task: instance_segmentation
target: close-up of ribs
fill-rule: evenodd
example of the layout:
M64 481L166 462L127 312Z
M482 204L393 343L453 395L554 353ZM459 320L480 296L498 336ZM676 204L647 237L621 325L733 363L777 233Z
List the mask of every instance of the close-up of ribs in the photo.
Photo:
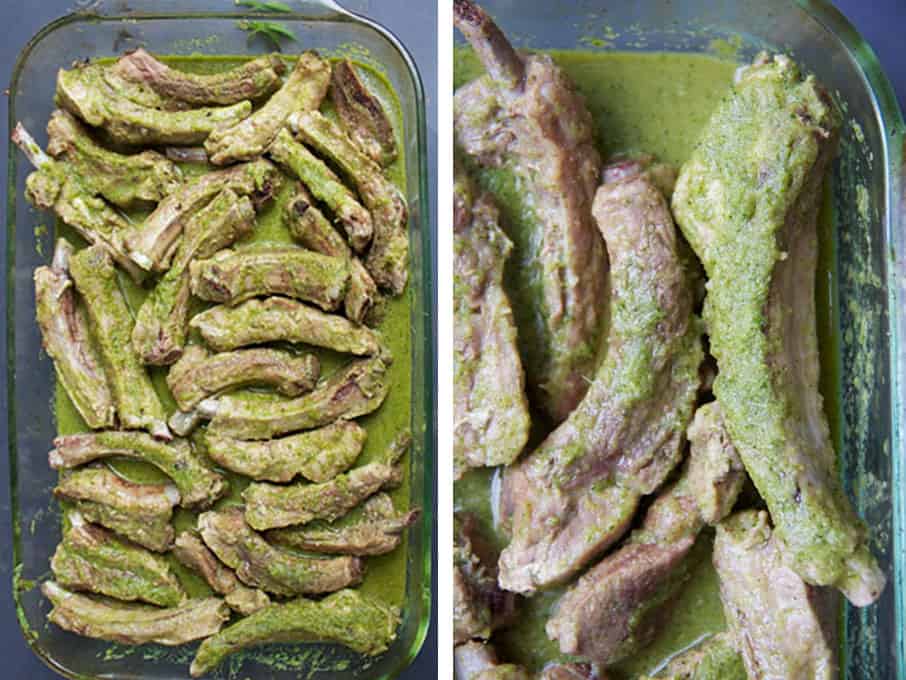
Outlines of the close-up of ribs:
M819 356L816 330L815 275L817 263L817 220L825 174L839 147L840 111L813 77L804 77L790 58L762 56L740 73L732 94L716 110L695 153L681 170L672 202L677 221L710 277L703 315L719 370L713 389L723 411L727 429L755 486L767 504L786 563L808 583L839 588L854 606L867 606L878 598L887 579L869 550L867 528L855 514L840 485L833 443L819 388Z
M557 423L561 422L579 403L589 385L584 376L593 376L606 307L607 254L590 212L601 169L601 159L593 143L593 121L574 85L546 54L519 55L487 14L470 0L454 0L454 22L478 55L488 75L458 90L454 97L454 127L456 143L480 166L510 168L517 179L521 198L534 209L535 222L523 226L531 233L532 250L515 250L514 288L519 292L516 314L528 385L534 402Z
M633 173L601 186L595 198L594 214L606 242L610 260L612 314L606 354L587 393L576 410L533 451L508 469L504 479L503 500L512 525L512 539L500 557L500 583L504 588L526 594L568 580L620 538L629 526L641 497L657 490L681 459L686 427L692 418L699 382L698 369L702 359L701 324L693 312L693 294L678 248L677 233L664 196L640 163Z

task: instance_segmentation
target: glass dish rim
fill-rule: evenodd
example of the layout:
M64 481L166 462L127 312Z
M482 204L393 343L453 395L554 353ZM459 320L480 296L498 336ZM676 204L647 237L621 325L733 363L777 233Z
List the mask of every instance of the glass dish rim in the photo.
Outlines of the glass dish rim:
M895 557L906 554L906 453L903 429L904 419L903 408L906 403L906 312L901 306L906 299L906 291L902 292L896 275L906 264L906 170L906 125L894 90L873 49L842 12L827 0L794 0L797 4L814 18L841 43L858 66L867 83L872 106L883 133L883 147L885 171L885 235L890 253L886 259L888 303L887 307L890 337L888 348L891 370L891 492L893 535L892 581L898 677L906 677L906 560Z
M232 11L146 11L135 8L143 2L139 0L125 10L109 12L102 7L89 11L72 11L45 24L27 41L14 62L9 88L8 129L12 130L16 120L16 90L23 67L35 47L58 29L74 23L113 22L125 20L274 19L291 22L341 22L365 25L387 41L400 56L412 81L415 99L416 190L420 205L416 224L410 224L410 231L419 235L421 258L422 333L430 342L423 350L422 385L412 387L421 391L425 417L423 441L423 480L421 538L423 548L421 558L422 585L417 595L423 614L409 646L398 658L395 667L380 678L394 678L409 667L424 646L432 615L431 585L432 581L435 465L437 444L436 365L436 244L430 222L430 199L427 154L427 126L424 87L419 69L410 52L393 31L366 16L347 9L332 0L302 0L302 5L325 10L324 14L308 14L297 11L277 14L244 10L235 7ZM61 667L27 634L20 609L18 575L21 564L21 537L18 524L12 520L18 515L19 502L17 488L18 477L16 412L14 391L16 370L15 351L15 323L9 323L9 311L15 307L15 221L18 196L16 171L18 159L17 148L10 143L8 150L6 260L7 289L5 300L8 320L5 347L7 355L7 403L8 447L7 452L10 475L10 515L12 532L13 564L11 583L19 628L28 647L51 670L73 680L91 680L94 676L77 673ZM413 383L418 372L413 362Z

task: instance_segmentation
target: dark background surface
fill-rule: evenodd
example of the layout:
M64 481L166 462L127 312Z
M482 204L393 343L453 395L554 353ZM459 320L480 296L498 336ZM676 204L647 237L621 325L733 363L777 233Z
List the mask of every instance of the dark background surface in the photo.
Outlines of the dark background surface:
M345 8L366 16L389 28L409 50L418 66L426 93L429 157L431 225L436 224L437 199L435 194L437 158L436 104L437 100L436 3L428 0L339 0ZM61 677L44 666L26 644L18 625L12 593L12 534L10 524L9 470L5 455L0 462L0 680L50 680ZM84 0L0 0L0 91L8 87L17 56L30 38L49 22L89 3ZM401 677L405 680L432 678L437 676L436 569L432 569L433 588L432 622L426 641L417 659ZM0 96L0 150L0 186L6 187L7 167L7 96ZM4 342L0 364L0 385L6 385L6 350ZM0 415L0 442L7 442L7 418ZM0 414L7 413L7 391L0 388ZM0 314L0 338L6 338L6 314ZM0 240L0 261L6 261L6 238ZM0 300L6 300L6 281L0 281ZM234 0L224 0L224 6L230 7ZM294 5L293 0L286 0L287 4Z
M433 2L426 0L340 0L344 6L373 18L391 29L411 51L419 67L427 94L429 135L429 162L432 185L436 177L436 116L437 92L435 39L436 15ZM12 574L11 530L9 524L9 498L8 467L5 461L0 461L0 519L0 571L0 678L43 680L58 677L43 666L26 646L17 624L11 589ZM906 25L906 0L837 0L836 4L850 19L876 52L897 93L902 107L906 105L906 42L903 38L903 29ZM0 19L3 37L0 47L0 68L3 82L8 83L16 57L29 38L43 25L73 9L74 0L0 0ZM436 627L433 623L420 657L402 678L410 680L435 677L436 664ZM0 416L0 442L6 442L6 419ZM6 186L6 164L0 160L0 186ZM0 368L0 384L6 381L5 348ZM0 413L6 413L6 390L0 390ZM437 194L432 196L432 224L436 223ZM0 118L6 119L6 98L0 98ZM6 337L5 315L0 315L0 337ZM3 136L1 159L6 157L6 130ZM5 259L5 240L0 239L0 258ZM5 299L5 280L0 285L0 299ZM432 613L436 616L436 589ZM449 677L450 670L444 670L444 676Z

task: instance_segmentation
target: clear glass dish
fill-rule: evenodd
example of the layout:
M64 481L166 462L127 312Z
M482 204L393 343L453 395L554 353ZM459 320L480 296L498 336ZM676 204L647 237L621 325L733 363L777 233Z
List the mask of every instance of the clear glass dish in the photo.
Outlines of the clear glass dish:
M555 3L538 0L480 0L518 48L538 50L602 50L703 52L747 60L763 49L787 51L825 84L843 106L847 120L841 156L835 164L833 181L834 253L828 288L835 340L822 349L823 364L838 367L834 394L825 396L830 418L840 424L837 444L845 487L873 533L873 548L890 580L878 604L861 610L847 606L842 612L840 629L842 677L857 680L868 678L906 680L906 464L903 425L906 392L906 194L904 124L894 93L870 47L836 9L826 0L636 0L627 3L595 0Z
M425 107L421 81L410 55L394 36L379 25L343 9L330 0L305 0L293 4L292 14L254 14L234 5L231 0L92 2L90 12L72 14L47 25L25 46L14 68L9 101L10 130L19 119L44 142L43 129L52 110L56 70L77 60L117 55L140 44L156 54L246 55L270 51L271 45L248 37L236 24L241 19L281 21L297 35L298 43L287 43L285 50L316 49L324 55L349 55L383 73L399 97L404 132L405 174L410 213L410 264L411 420L414 442L410 463L410 506L422 507L422 518L409 533L406 549L406 578L401 627L391 650L376 658L366 658L333 645L297 645L266 648L242 662L227 662L213 677L269 678L394 677L410 664L423 644L430 618L431 527L434 521L432 491L436 439L435 400L434 262L435 236L429 221ZM49 576L49 559L60 537L60 515L51 493L57 474L48 468L46 454L56 433L53 405L54 378L52 364L42 350L35 315L32 269L48 261L53 241L52 216L37 213L24 199L24 181L32 167L10 144L6 275L7 279L9 436L8 446L11 482L15 596L19 620L29 645L53 670L69 678L188 678L188 663L194 654L194 645L168 655L153 645L126 655L122 647L75 636L45 622L49 606L35 585Z

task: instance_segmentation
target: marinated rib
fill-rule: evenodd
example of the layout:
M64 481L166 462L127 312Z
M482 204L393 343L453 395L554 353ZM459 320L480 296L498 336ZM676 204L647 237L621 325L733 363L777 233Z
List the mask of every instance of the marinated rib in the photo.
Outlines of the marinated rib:
M606 309L607 259L604 246L591 218L591 207L602 165L594 144L592 119L573 84L547 54L518 55L484 11L469 0L455 0L454 21L482 60L488 75L456 93L454 101L454 124L457 143L482 166L505 166L515 177L517 189L534 216L531 223L520 225L532 246L516 253L512 290L521 293L514 299L521 351L533 400L558 423L573 411L588 388L587 377L592 376Z
M834 646L823 629L819 614L821 594L817 588L810 586L786 565L785 547L768 525L767 512L747 511L732 516L718 526L713 558L720 582L721 599L730 635L741 654L749 677L755 679L782 678L786 680L830 680L838 677Z
M179 361L172 366L167 376L167 384L181 411L189 411L207 398L238 387L253 385L268 385L287 397L296 397L312 390L317 382L320 371L320 363L314 354L296 355L285 351L266 348L256 348L211 354L199 344L188 347Z
M656 499L647 512L641 528L635 531L626 544L583 575L558 602L556 614L547 622L547 636L559 642L561 653L586 658L605 667L615 664L644 648L670 618L669 604L690 575L686 558L702 528L720 521L731 512L745 480L743 466L726 433L717 402L712 402L699 409L688 431L691 447L690 458L679 479Z
M299 598L283 603L276 603L228 627L220 633L205 640L199 648L190 670L193 677L199 677L213 670L228 656L251 646L276 642L329 642L343 645L361 654L375 656L387 650L395 638L400 619L398 609L357 591L346 589L318 601Z
M115 403L120 425L126 429L146 429L157 438L171 439L163 407L147 373L129 340L133 327L133 320L118 282L115 267L105 248L95 245L82 250L70 257L70 272L92 323L92 332L97 341Z
M163 608L148 605L130 604L95 599L67 591L52 580L42 584L42 593L53 603L53 608L48 616L49 620L64 629L86 637L102 639L132 645L155 643L170 646L175 646L214 635L229 618L229 609L220 598L192 598L177 607Z
M29 202L39 209L53 211L63 222L72 227L84 238L91 243L105 248L120 266L137 282L141 281L143 273L128 257L123 241L124 235L131 226L125 218L102 199L94 195L82 185L80 178L66 164L55 160L45 153L21 124L18 122L10 139L23 151L36 170L27 177L25 194Z
M131 259L145 271L163 271L169 268L171 259L177 248L179 239L188 220L218 194L228 189L241 196L249 196L255 203L263 201L276 192L280 181L280 174L276 166L262 158L252 162L238 165L228 169L207 173L184 185L182 189L168 196L143 223L132 230L125 240Z
M180 504L185 507L205 505L211 503L226 492L226 481L218 474L204 465L186 440L175 440L165 444L143 433L108 431L90 434L80 434L57 437L54 441L55 448L47 456L52 469L70 469L98 459L116 456L142 460L156 467L173 480L180 494Z
M326 164L315 156L303 145L295 141L287 130L283 129L278 134L269 149L270 156L277 162L292 171L315 197L324 203L336 217L343 228L350 245L356 252L363 253L370 243L373 235L373 224L372 215L361 205L356 197Z
M402 294L408 279L408 206L401 192L385 175L381 167L363 153L339 126L315 110L294 113L289 119L289 125L304 141L335 164L354 184L366 208L370 211L373 223L373 235L370 248L365 259L365 265L377 284L394 295Z
M479 642L468 642L454 648L454 674L455 680L530 680L530 676L522 667L511 664L505 664L498 661L497 653L490 644Z
M381 339L377 332L367 327L354 324L342 316L327 313L297 301L280 297L272 297L264 299L251 299L235 307L220 305L207 310L192 318L190 325L199 331L207 344L216 351L227 351L246 346L278 341L306 344L360 356L370 356L378 354L381 349Z
M251 529L244 520L242 509L234 507L217 512L206 512L199 516L198 528L205 543L221 561L234 570L243 583L277 595L287 596L333 592L361 582L364 574L364 563L359 558L346 556L327 558L301 556L295 553L269 544L262 536Z
M747 674L741 658L734 648L729 635L719 634L711 637L672 659L668 665L654 676L654 678L668 680L747 680ZM653 680L645 675L639 680Z
M346 58L333 66L331 80L330 95L342 126L353 141L373 160L383 166L391 164L398 156L396 139L392 124L379 100L361 81L351 61Z
M108 150L96 143L85 128L67 111L55 110L51 116L47 129L49 139L47 153L58 161L67 164L67 168L77 174L83 187L93 195L99 195L115 205L125 208L144 203L157 203L181 186L182 176L177 166L161 154L148 150L136 154L126 155Z
M324 311L336 310L345 297L349 276L346 259L334 258L293 246L247 248L239 250L222 250L209 259L199 259L191 264L192 291L195 296L208 301L235 305L253 297L280 295L313 303Z
M464 513L455 513L454 518L453 572L453 588L454 644L461 644L473 639L488 640L494 630L505 624L515 611L515 596L499 589L497 582L496 557L481 538L474 516Z
M209 432L241 439L267 439L301 430L317 428L339 420L350 420L378 410L390 389L386 374L389 361L385 355L353 362L320 383L312 393L291 400L248 391L235 393L215 399L206 400L199 405L199 411L211 420Z
M171 266L145 300L138 312L131 338L134 349L147 365L168 365L178 360L184 351L188 322L190 294L190 278L189 267L194 264L194 258L210 256L219 249L250 233L254 229L255 212L249 197L240 197L230 189L225 189L206 206L190 217L185 226L185 232Z
M255 101L274 93L281 86L281 76L287 68L278 55L268 55L251 60L233 69L218 74L193 74L170 68L143 49L139 48L118 59L112 70L126 80L149 87L162 97L179 101L195 106L235 104L246 100Z
M43 347L54 363L56 375L73 404L89 428L94 429L112 427L115 421L115 408L110 388L102 365L98 347L91 334L85 314L76 299L74 286L68 271L72 248L64 239L57 239L51 266L38 267L34 273L36 316L41 333Z
M767 504L788 565L808 583L838 587L856 607L873 603L883 589L885 578L869 550L867 531L849 504L836 473L836 458L818 387L819 365L816 331L814 290L817 255L817 218L824 179L838 148L841 116L826 91L812 77L804 78L788 57L762 58L742 73L732 93L716 110L693 156L682 168L673 200L674 211L686 237L705 266L709 280L704 316L720 371L713 388L725 414L727 427L749 474Z
M621 536L631 520L641 496L657 490L681 458L686 426L692 418L698 385L698 367L702 360L701 325L693 313L693 295L678 248L676 232L667 202L640 166L634 174L602 186L595 199L594 214L606 241L611 265L612 316L606 353L586 396L576 410L531 454L510 468L505 478L503 495L512 512L512 540L500 558L500 583L506 589L524 593L567 580Z
M225 565L213 554L196 534L184 531L177 537L172 553L180 563L198 573L215 592L225 596L225 601L230 608L244 615L249 615L267 606L270 602L269 596L261 590L250 588L240 582L233 571Z
M53 492L56 497L68 500L73 503L76 510L88 521L101 525L134 542L156 552L166 552L173 543L174 531L171 522L173 509L180 501L179 491L175 486L159 484L138 484L127 481L103 465L79 468L62 476Z
M303 526L296 526L268 531L267 538L272 542L300 550L330 554L367 555L381 555L391 552L400 545L402 533L416 521L420 513L418 508L405 512L395 510L391 497L385 493L377 493L344 517L333 522L323 521L312 521Z
M498 211L487 194L476 195L476 187L458 164L455 169L454 202L454 362L454 433L454 466L457 479L466 468L510 464L519 456L528 439L531 424L525 392L525 377L517 347L516 331L508 297L503 288L503 269L513 245L497 225Z
M345 314L352 322L361 324L369 320L379 296L377 286L359 258L353 255L348 245L314 204L311 196L305 188L300 186L297 190L297 196L287 203L285 213L291 235L305 247L322 254L347 260L350 277L344 303Z
M103 72L103 66L89 64L58 72L56 94L56 103L94 127L102 128L111 140L119 144L148 146L158 144L171 144L190 145L205 141L212 132L222 127L230 128L249 116L252 110L252 103L245 101L226 107L212 107L181 111L160 110L136 103L112 86Z
M187 596L170 568L166 558L118 538L112 533L100 527L85 523L78 513L70 513L71 527L66 531L51 560L51 567L57 582L64 587L73 590L93 592L125 601L142 601L164 607L178 606Z
M225 165L236 161L253 159L265 152L284 125L288 116L294 111L318 108L326 94L330 78L330 63L311 51L300 55L286 81L278 91L250 116L231 126L221 126L213 132L204 143L212 164Z
M333 521L341 517L368 498L379 491L397 486L403 479L403 470L400 461L411 445L411 435L407 431L397 436L380 459L355 468L328 481L320 484L299 483L287 486L264 483L251 483L242 494L245 502L245 519L251 527L259 531L307 523L318 519Z
M223 467L256 480L263 480L275 482L289 482L299 475L313 482L326 482L349 469L361 453L366 437L366 431L356 423L343 421L320 428L282 438L263 441L244 441L210 432L206 435L207 455Z

